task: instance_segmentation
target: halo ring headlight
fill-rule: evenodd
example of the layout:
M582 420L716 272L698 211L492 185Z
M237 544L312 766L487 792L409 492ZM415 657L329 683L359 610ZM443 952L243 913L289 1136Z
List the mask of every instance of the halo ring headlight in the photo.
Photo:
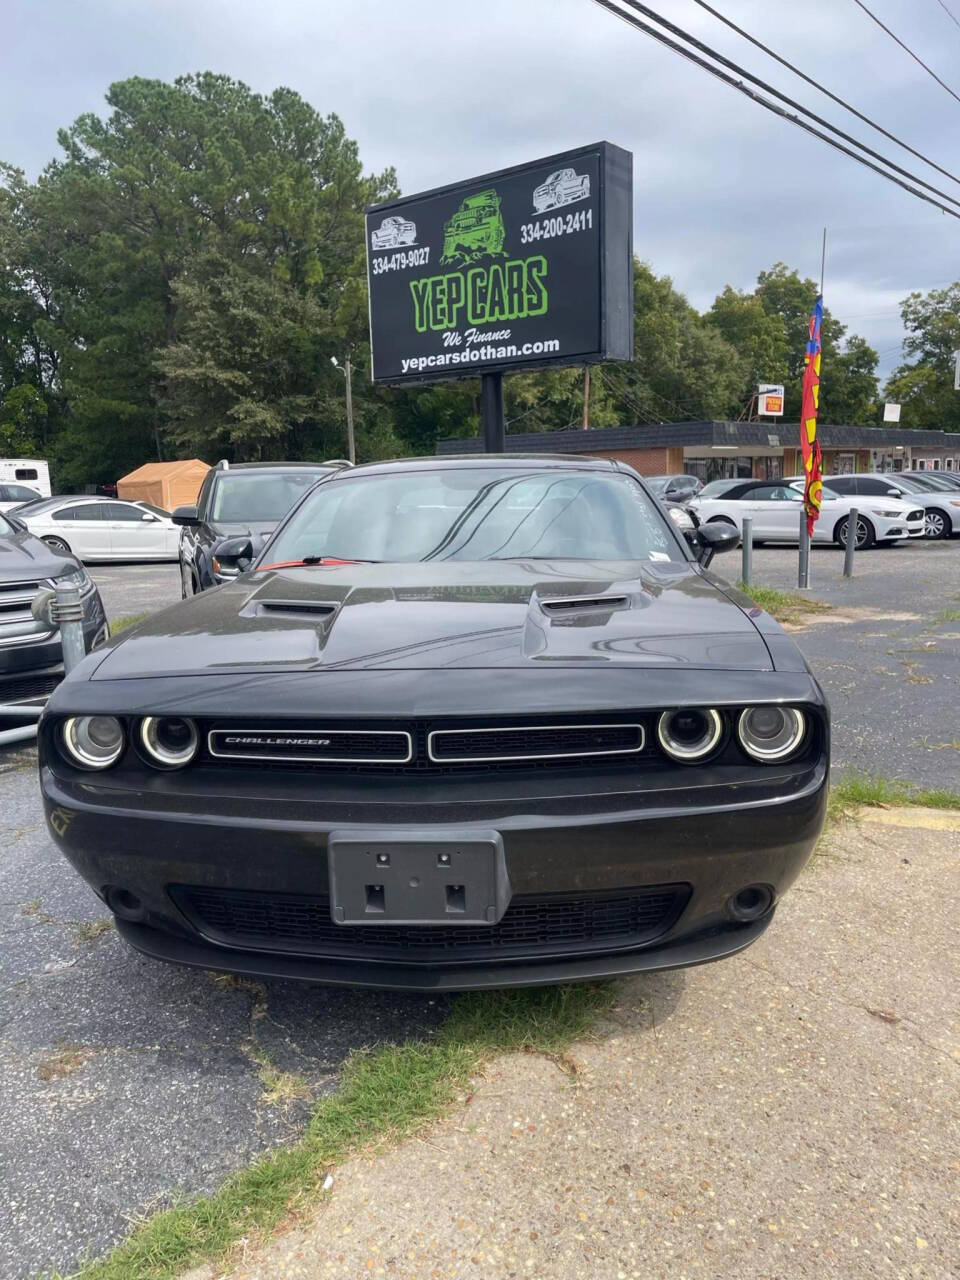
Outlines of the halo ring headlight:
M141 721L139 729L140 744L150 763L160 768L173 769L185 767L195 758L199 745L199 735L195 721L184 717L168 716L147 716Z
M114 716L86 715L68 718L62 725L61 738L64 751L70 763L87 770L101 770L111 767L122 755L125 745L125 736L122 723Z
M662 713L657 726L658 740L665 753L673 759L683 762L695 762L703 759L715 750L723 735L723 720L715 709L695 708L682 708Z
M806 718L803 712L796 708L787 706L755 706L744 709L739 718L737 726L737 735L742 747L752 758L762 762L774 762L784 759L794 753L803 741L806 729Z

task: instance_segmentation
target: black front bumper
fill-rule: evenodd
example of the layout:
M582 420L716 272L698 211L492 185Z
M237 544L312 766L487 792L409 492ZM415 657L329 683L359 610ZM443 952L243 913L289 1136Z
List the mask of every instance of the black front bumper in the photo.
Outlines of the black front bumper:
M748 946L768 926L774 907L747 925L733 917L729 900L746 885L768 886L774 905L809 858L823 822L827 790L826 752L810 763L730 780L676 770L626 789L581 776L566 789L536 796L518 781L503 784L497 799L487 799L479 786L472 800L418 792L413 783L361 788L345 780L337 793L320 794L268 770L241 776L229 769L156 776L148 791L120 785L108 775L79 775L59 767L53 756L42 762L41 781L49 825L67 858L100 896L116 888L137 896L139 919L120 923L124 938L148 954L179 963L265 977L289 977L336 984L432 990L549 983L684 966L720 958ZM478 952L477 946L429 948L354 945L359 932L372 936L377 926L318 927L316 935L235 925L196 907L197 901L237 894L282 914L284 900L303 915L304 903L323 904L329 894L328 835L379 824L425 831L453 823L466 834L483 827L501 833L514 904L625 898L663 890L674 893L677 908L639 926L565 940L562 934L537 933L535 942Z

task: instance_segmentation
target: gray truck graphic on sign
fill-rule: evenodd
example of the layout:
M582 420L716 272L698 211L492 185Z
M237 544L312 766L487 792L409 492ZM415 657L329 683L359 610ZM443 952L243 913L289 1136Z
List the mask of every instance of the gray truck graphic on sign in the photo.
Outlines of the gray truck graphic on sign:
M416 243L417 233L416 223L396 215L385 217L379 228L371 231L371 245L374 250L379 250L412 245Z
M573 168L566 168L551 174L533 193L534 212L540 213L590 197L590 179L588 175L578 175Z

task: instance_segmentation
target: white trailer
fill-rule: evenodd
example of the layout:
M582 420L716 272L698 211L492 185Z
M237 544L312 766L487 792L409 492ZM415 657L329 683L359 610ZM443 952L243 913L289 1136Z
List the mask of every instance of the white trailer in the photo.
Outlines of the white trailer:
M42 497L51 497L51 490L48 463L44 460L20 458L0 458L0 485L23 486L33 491ZM28 500L22 497L21 501Z

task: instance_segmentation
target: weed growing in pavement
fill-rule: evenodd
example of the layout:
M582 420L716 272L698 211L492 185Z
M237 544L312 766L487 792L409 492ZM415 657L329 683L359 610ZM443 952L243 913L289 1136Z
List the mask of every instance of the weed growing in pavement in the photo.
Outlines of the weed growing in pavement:
M882 807L915 806L948 810L960 810L960 794L944 790L919 788L909 783L880 776L860 775L847 775L831 781L828 811L828 824L848 816L859 807Z
M758 586L746 586L741 582L737 582L737 588L748 596L759 606L780 622L799 623L807 620L809 616L828 612L832 607L825 602L796 594Z
M586 1033L614 998L612 983L472 993L455 998L447 1021L432 1038L352 1054L345 1064L339 1092L318 1102L304 1139L273 1152L229 1178L215 1194L180 1204L142 1222L128 1239L105 1258L83 1267L72 1280L171 1280L187 1268L225 1253L241 1238L271 1230L288 1213L319 1195L327 1171L364 1146L407 1137L432 1121L463 1089L484 1060L499 1053L523 1051L543 1053L561 1062L569 1044Z

